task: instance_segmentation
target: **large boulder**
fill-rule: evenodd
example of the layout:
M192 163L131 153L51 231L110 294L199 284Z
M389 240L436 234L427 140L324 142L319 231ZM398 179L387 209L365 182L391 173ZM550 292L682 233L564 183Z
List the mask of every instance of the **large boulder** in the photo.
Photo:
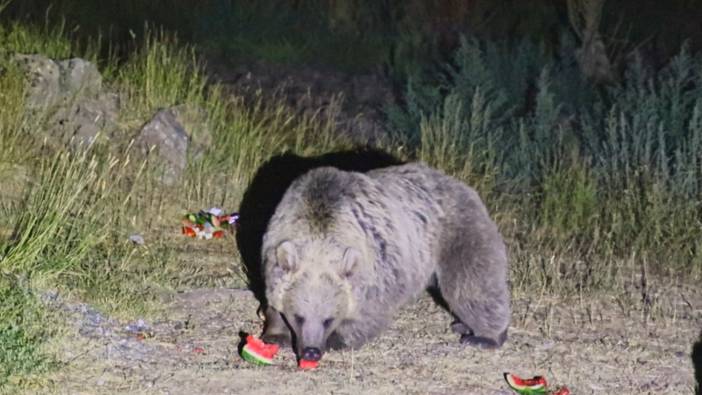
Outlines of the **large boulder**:
M136 139L136 146L140 148L145 155L155 154L164 166L162 178L163 183L167 185L173 185L187 167L187 161L188 147L190 143L190 138L184 127L177 119L174 113L169 109L165 109L157 112L150 121L145 124L141 129Z
M120 103L118 95L113 93L101 93L93 98L85 98L81 100L73 102L62 108L54 114L52 118L53 130L65 138L69 138L72 144L79 145L92 144L101 132L106 139L111 138L114 133L118 128L117 121L119 114L119 109Z
M119 99L117 95L103 91L102 76L94 63L78 58L57 61L41 55L16 54L14 58L15 63L24 71L28 82L26 105L28 110L44 113L47 117L46 131L52 138L56 138L62 143L68 141L75 145L91 144L101 131L108 138L117 128L117 121L119 113Z
M161 181L167 185L173 185L181 175L187 166L189 158L198 160L211 145L212 138L205 110L195 106L183 104L158 111L140 130L136 138L136 145L145 154L155 154L163 166L164 172Z
M13 56L15 62L25 73L28 80L27 106L34 109L62 105L68 101L73 101L85 98L95 98L102 90L102 76L94 64L86 60L78 58L57 61L41 55L33 54L17 54Z
M18 54L14 56L14 60L18 67L23 70L28 81L26 103L27 107L31 109L39 109L49 107L55 105L59 97L60 87L60 69L58 64L53 60L41 55L30 55Z
M60 84L61 94L70 96L79 95L87 97L96 97L102 90L102 77L95 64L80 58L72 58L74 59L63 60L58 62L60 73Z

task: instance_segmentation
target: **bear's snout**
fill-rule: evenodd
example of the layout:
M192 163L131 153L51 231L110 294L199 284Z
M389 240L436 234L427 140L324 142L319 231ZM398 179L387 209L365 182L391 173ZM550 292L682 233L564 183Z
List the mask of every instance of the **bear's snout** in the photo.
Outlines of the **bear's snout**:
M318 361L320 360L322 355L322 351L318 348L314 347L304 347L302 355L302 359L312 361Z

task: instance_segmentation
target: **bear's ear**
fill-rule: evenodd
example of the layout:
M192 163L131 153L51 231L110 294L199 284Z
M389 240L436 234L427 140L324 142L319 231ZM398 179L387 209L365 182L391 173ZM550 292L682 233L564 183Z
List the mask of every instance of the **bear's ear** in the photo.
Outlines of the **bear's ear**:
M341 261L341 268L340 275L345 278L353 276L359 265L361 259L361 255L359 251L355 248L349 247L344 252L343 257Z
M284 241L276 247L276 251L275 255L276 259L276 263L283 271L288 272L292 272L296 271L298 266L298 262L297 251L294 244L290 241Z

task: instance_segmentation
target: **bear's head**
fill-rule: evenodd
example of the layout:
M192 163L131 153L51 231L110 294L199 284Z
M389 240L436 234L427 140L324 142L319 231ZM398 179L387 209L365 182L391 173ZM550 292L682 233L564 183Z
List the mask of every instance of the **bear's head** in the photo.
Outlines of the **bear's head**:
M269 305L280 312L294 336L295 348L298 357L305 359L318 360L326 348L328 339L342 322L353 319L356 304L353 296L352 281L358 269L361 256L356 248L343 246L330 240L321 240L301 242L287 240L270 249L265 255L266 292Z

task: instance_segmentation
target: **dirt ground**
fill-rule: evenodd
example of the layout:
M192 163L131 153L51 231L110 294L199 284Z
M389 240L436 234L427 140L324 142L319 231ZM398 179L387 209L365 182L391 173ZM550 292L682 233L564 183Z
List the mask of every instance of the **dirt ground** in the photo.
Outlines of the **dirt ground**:
M86 305L64 303L55 298L51 305L64 311L72 324L61 344L60 356L68 366L53 377L55 392L77 394L406 394L511 394L503 378L503 372L512 372L521 376L545 375L554 388L566 384L573 394L693 394L695 385L691 353L702 329L702 291L693 286L676 286L658 294L653 303L644 304L634 296L603 295L593 299L516 296L509 341L498 351L483 351L459 345L457 336L449 330L450 317L427 296L402 310L393 325L380 337L359 351L327 352L316 371L299 371L291 349L283 349L276 358L274 366L258 367L243 361L237 351L241 332L260 334L261 322L256 313L257 303L249 291L241 289L198 289L169 295L162 319L154 322L120 322L103 315Z

